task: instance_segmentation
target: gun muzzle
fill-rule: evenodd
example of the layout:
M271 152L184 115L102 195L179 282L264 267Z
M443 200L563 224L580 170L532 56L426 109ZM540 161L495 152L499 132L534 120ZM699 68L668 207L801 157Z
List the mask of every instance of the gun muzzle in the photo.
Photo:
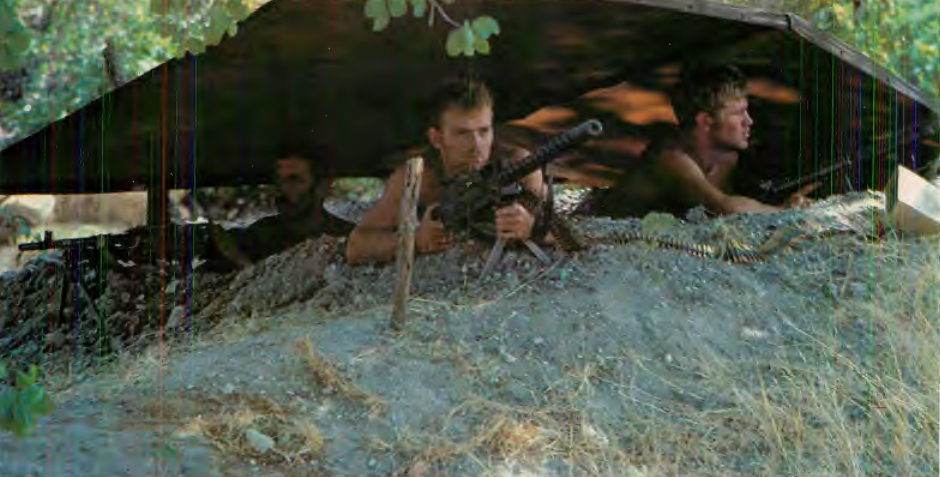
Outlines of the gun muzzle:
M23 243L18 245L18 250L23 251L32 251L45 250L53 248L53 241L52 232L48 230L44 232L43 240L38 242Z

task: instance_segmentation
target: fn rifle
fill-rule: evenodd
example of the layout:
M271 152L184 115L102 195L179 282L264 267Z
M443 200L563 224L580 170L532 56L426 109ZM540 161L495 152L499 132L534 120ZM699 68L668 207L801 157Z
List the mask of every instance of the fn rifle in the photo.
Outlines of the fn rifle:
M779 200L783 199L785 195L793 193L800 187L817 182L824 182L838 174L842 174L847 188L851 189L851 179L849 175L854 161L849 157L845 157L844 159L834 164L794 179L778 181L766 180L758 184L762 192L762 199L767 200Z

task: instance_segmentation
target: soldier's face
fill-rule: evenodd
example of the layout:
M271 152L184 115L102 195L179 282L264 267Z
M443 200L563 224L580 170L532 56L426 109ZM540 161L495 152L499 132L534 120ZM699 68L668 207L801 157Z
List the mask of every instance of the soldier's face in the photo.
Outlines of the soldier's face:
M441 115L438 127L431 127L428 132L430 142L439 152L444 163L445 169L448 174L455 174L478 169L484 165L489 159L493 143L493 112L491 107L485 106L469 110L456 107L447 108Z
M737 151L742 151L748 148L750 131L753 121L748 112L748 103L745 97L736 97L725 101L723 107L714 114L710 115L712 119L710 123L709 135L716 148Z
M279 187L284 198L288 203L295 204L301 201L302 198L309 194L313 181L309 163L306 161L298 158L288 157L290 158L279 159L276 164L276 173Z

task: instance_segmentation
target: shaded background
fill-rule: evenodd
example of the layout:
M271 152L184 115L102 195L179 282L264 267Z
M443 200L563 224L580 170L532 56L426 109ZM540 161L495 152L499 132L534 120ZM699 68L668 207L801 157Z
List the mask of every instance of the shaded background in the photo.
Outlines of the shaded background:
M927 105L916 89L796 17L697 1L462 1L447 8L456 19L483 13L498 18L502 29L489 56L457 60L445 57L441 24L430 32L422 19L395 20L385 32L373 33L359 1L272 0L241 24L237 35L198 55L168 62L29 137L0 152L0 193L61 193L118 191L144 187L165 189L268 183L273 172L273 160L288 146L317 159L318 173L336 176L385 176L410 146L424 144L425 113L421 100L442 76L471 70L487 81L497 97L497 120L508 122L501 131L504 138L530 146L591 116L603 120L607 131L603 138L556 162L555 173L587 185L602 185L632 169L649 139L674 121L666 94L686 60L729 61L748 74L753 129L752 146L741 162L741 190L749 191L762 179L792 177L849 156L857 160L849 175L853 188L882 188L896 163L917 169L938 155L937 105ZM830 192L840 192L847 184L836 182Z

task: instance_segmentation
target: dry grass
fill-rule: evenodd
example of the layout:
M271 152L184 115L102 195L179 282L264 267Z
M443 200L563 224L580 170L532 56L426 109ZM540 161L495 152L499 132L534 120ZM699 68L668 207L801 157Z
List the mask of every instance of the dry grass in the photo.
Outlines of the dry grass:
M836 305L820 304L811 317L779 316L797 342L777 359L760 361L735 361L723 356L699 354L683 365L699 376L696 385L670 375L656 375L663 385L692 397L711 396L722 405L706 408L641 395L632 383L606 381L590 363L572 367L565 379L572 391L559 395L538 409L509 406L483 397L470 398L442 419L441 429L448 429L453 415L476 415L480 422L471 438L453 443L443 431L433 435L406 435L398 449L416 456L405 476L435 476L439 464L462 456L481 463L488 476L545 475L538 465L552 459L564 461L589 475L681 476L872 475L934 475L937 467L940 403L936 400L940 363L935 347L940 340L937 323L940 310L940 257L929 243L907 240L865 245L846 239L847 247L856 249L854 254L844 250L809 269L785 270L781 275L835 281L830 267L840 260L845 269L866 271L867 263L873 263L864 296L846 295L846 282L864 280L859 276L842 277L836 284L840 299ZM580 398L592 396L598 384L623 390L625 427L612 428L608 422L593 421ZM625 350L625 360L645 373L644 359Z
M940 361L937 355L940 277L940 259L928 249L917 257L907 257L910 247L883 246L872 260L877 263L899 263L897 276L913 276L919 279L888 284L872 283L873 294L869 299L844 300L837 309L812 320L785 320L806 345L789 359L767 363L738 363L715 357L701 356L696 368L704 372L706 392L723 397L731 406L719 412L705 412L673 406L665 412L683 419L655 419L648 438L659 451L671 449L673 461L686 461L691 468L712 469L716 476L731 456L752 453L756 463L747 467L756 475L931 475L937 468L938 443L936 430L940 427L940 408L936 399ZM870 346L862 352L846 349L848 326L860 320L868 325L867 338ZM758 384L749 379L757 374Z
M317 385L332 392L336 392L345 397L362 403L369 407L375 412L381 412L383 405L377 398L360 390L340 374L332 364L316 353L312 341L307 337L301 337L295 343L295 348L302 356Z
M194 398L200 413L187 419L176 432L179 437L202 436L221 452L277 466L286 465L303 465L305 460L316 459L323 450L326 439L312 421L298 417L270 399L263 396L236 395L223 398ZM274 439L276 446L262 455L250 445L245 434L250 428Z

